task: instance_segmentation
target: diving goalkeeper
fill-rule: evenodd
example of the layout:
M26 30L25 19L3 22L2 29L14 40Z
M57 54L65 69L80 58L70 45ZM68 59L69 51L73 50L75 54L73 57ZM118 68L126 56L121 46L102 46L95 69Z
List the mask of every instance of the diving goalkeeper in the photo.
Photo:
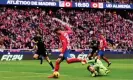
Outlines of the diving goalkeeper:
M88 63L92 65L89 65L87 68L91 73L93 77L98 76L106 75L110 72L109 71L103 64L99 59L95 59L93 60L89 60Z

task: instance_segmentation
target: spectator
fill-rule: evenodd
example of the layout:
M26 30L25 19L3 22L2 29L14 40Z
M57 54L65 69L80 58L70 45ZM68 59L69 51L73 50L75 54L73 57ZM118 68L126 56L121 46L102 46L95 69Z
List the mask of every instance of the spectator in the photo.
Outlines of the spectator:
M109 11L105 10L94 10L92 9L88 10L84 10L68 9L70 10L57 9L54 11L51 10L53 9L48 9L48 7L45 11L43 8L15 8L1 7L0 10L0 36L2 36L4 41L4 44L5 48L10 49L8 48L19 49L31 49L32 47L31 39L35 36L37 29L41 33L43 38L45 42L44 42L47 48L53 49L58 48L61 46L58 39L53 32L54 28L59 27L63 28L64 30L64 25L56 21L53 21L52 18L55 17L56 17L70 24L75 27L72 28L74 32L72 36L71 34L71 43L72 49L89 49L89 42L91 39L92 34L97 34L98 30L102 30L106 35L106 38L113 40L116 43L118 43L118 49L126 49L133 48L133 30L132 13L128 13L130 14L124 16L126 16L127 16L132 19L130 21L126 19L122 16L116 12Z

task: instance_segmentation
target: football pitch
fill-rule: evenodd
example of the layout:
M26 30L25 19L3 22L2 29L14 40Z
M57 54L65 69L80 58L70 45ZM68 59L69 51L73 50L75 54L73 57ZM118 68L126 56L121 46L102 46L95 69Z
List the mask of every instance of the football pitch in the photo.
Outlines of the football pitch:
M111 59L112 64L109 68L111 71L107 76L91 77L90 73L87 70L87 65L82 65L79 63L70 64L68 65L65 61L61 64L60 73L60 78L56 79L57 80L133 80L133 59ZM41 66L39 63L39 61L35 60L31 60L27 61L23 60L25 61L6 61L0 62L0 80L56 80L54 79L48 79L47 76L48 76L52 73L51 68L47 62L45 60L44 62ZM107 64L103 61L106 66ZM54 64L54 61L53 62Z

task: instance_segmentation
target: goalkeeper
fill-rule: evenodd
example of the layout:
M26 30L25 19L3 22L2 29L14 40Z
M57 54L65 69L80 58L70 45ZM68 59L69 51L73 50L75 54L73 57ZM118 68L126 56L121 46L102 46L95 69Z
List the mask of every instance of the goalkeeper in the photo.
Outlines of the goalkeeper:
M92 65L90 65L86 68L91 72L93 77L97 76L106 75L110 72L109 71L103 64L99 59L95 59L93 60L89 60L88 63Z

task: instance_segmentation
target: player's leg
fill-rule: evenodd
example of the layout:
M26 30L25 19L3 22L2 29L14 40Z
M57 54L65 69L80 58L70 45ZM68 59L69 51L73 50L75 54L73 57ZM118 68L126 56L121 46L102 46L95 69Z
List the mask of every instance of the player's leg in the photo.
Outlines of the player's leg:
M106 75L106 73L108 70L99 59L96 59L96 62L94 66L93 66L96 72L97 70L98 74L99 75Z
M60 64L64 59L64 57L62 57L58 56L60 57L56 60L55 65L54 72L58 72L60 68ZM52 75L48 76L48 78L54 78L54 77L53 73Z
M100 60L103 55L103 51L101 50L99 50L98 53L97 58Z
M111 64L111 62L109 62L108 57L107 59L104 55L104 51L103 50L99 50L98 55L98 57L99 61L101 57L105 62L109 63L108 64L108 68Z
M49 64L51 67L53 71L54 69L54 67L51 60L49 58L46 50L47 49L43 50L43 55L42 53L43 56Z
M100 70L99 68L99 74L100 76L107 75L106 72L106 70L105 70L101 68Z
M64 52L64 57L66 60L68 64L78 62L83 62L87 63L87 61L85 60L80 59L76 58L71 58L70 54L70 50L66 50L65 54Z
M33 55L33 58L36 59L40 60L40 64L44 63L43 62L43 57L37 53Z
M89 60L91 60L92 54L90 52L88 55Z
M34 54L33 57L34 59L38 59L39 55L38 54Z
M99 64L99 75L106 75L111 71L107 69L103 64Z
M106 75L110 72L103 64L101 60L97 59L97 65L99 66L99 70L98 71L99 75Z
M91 53L88 54L89 61L90 60L91 60L93 56L96 51L94 48Z
M108 58L104 56L102 56L102 59L106 62L108 63L108 68L111 64L111 62L109 62Z
M99 66L101 68L99 69L104 69L105 71L108 70L103 64L101 60L97 59L96 62Z
M107 75L109 72L109 70L104 66L100 60L99 59L100 63L98 62L93 66L95 70L95 72L96 70L98 74L96 75Z
M49 58L48 56L43 57L46 59L50 66L51 66L52 70L54 70L54 67L52 62Z
M81 59L75 58L67 58L67 60L66 60L68 64L72 63L81 62L83 61L84 62L86 61Z
M36 59L40 60L40 64L44 63L43 62L43 58L42 53L45 51L38 49L36 53L37 54L34 54L33 58Z
M93 59L95 60L89 60L88 63L95 63L95 65L93 67L96 69L101 68L105 70L108 70L103 64L101 60L97 59Z
M63 57L60 57L56 60L55 65L55 70L53 71L59 71L60 67L60 63L64 60Z

